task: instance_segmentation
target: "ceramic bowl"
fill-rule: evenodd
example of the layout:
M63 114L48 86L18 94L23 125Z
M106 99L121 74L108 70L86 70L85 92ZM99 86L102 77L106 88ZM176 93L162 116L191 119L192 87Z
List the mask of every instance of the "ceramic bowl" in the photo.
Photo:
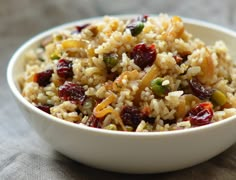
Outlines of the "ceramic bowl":
M190 129L165 132L119 132L93 128L80 124L75 124L61 120L46 113L38 109L29 103L21 94L18 82L19 75L23 73L24 61L24 55L28 50L36 47L42 39L56 31L71 26L82 24L101 19L102 17L94 18L70 23L51 29L34 37L21 46L15 53L10 60L7 72L7 79L11 90L15 98L27 121L38 134L56 150L72 159L87 165L101 169L125 173L157 173L177 170L189 167L205 161L219 154L228 148L236 142L236 116L231 117L216 123ZM198 37L207 43L212 43L218 40L224 40L230 51L230 53L236 59L236 33L223 27L200 21L183 18L186 29L196 37ZM126 15L121 18L129 18L134 17L131 15Z

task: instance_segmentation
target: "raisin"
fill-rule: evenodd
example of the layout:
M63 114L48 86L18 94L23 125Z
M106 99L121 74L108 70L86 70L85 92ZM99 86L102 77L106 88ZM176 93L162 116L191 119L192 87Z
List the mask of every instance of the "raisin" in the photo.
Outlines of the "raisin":
M139 111L138 107L132 106L126 106L121 110L120 115L125 125L129 125L135 128L138 126L142 119L142 115L140 109Z
M197 106L193 108L189 111L184 119L184 121L190 121L191 125L197 126L201 126L204 125L209 124L213 116L213 111L212 107L213 105L209 102L204 102L197 105Z
M77 26L76 25L76 30L80 33L83 29L89 26L91 24L83 24L85 25Z
M157 53L154 45L148 46L146 44L143 43L137 44L133 49L131 53L131 58L135 61L133 62L143 70L145 67L150 66L153 64L156 58Z
M79 104L83 104L86 98L85 92L84 88L80 85L70 82L66 81L64 84L59 87L58 92L59 97L63 100L75 102L78 102Z
M194 95L203 100L209 99L212 95L213 91L213 89L210 89L203 86L198 80L194 78L195 79L191 79L189 82L190 87Z
M178 121L175 119L166 119L168 120L163 120L164 125L165 124L167 124L171 125L176 123Z
M51 105L46 104L42 105L36 105L37 108L49 114L50 114L50 108L53 106Z
M48 85L49 83L50 85L50 80L52 76L53 71L54 70L50 69L42 72L36 73L34 77L34 81L38 83L39 85L40 86L44 87Z
M102 123L102 119L101 118L97 118L96 116L92 114L89 118L87 122L86 123L87 126L97 128L101 128L102 124L101 121Z
M71 61L64 59L60 59L57 64L57 66L56 70L59 77L67 79L65 78L69 78L73 77L72 61Z
M155 120L155 118L153 117L143 116L142 119L146 122L150 124L154 124Z

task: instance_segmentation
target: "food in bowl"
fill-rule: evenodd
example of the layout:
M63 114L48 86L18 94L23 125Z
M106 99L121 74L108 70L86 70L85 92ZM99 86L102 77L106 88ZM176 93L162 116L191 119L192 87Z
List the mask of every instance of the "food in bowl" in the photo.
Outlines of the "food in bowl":
M208 45L185 30L184 24L181 18L177 16L170 17L162 14L157 17L144 15L131 19L105 16L103 20L64 29L55 33L41 41L39 46L25 54L25 70L20 80L23 96L36 107L58 118L75 123L80 123L92 127L111 130L144 132L178 130L205 125L219 121L236 114L236 100L235 89L236 85L235 66L223 41L218 41L212 45Z

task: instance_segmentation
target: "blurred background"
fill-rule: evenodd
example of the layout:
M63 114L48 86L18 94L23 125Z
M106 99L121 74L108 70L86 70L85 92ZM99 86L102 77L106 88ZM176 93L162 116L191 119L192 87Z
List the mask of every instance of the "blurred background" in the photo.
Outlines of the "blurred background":
M164 13L208 21L231 29L236 30L236 0L197 0L193 1L187 0L97 0L59 0L55 1L49 0L0 0L0 179L58 179L140 179L155 179L159 178L164 179L219 179L230 180L236 179L236 144L221 155L207 162L188 169L175 172L155 175L145 175L141 176L117 174L94 169L75 162L58 153L39 138L26 122L14 102L6 82L6 68L10 58L16 49L23 43L33 36L45 30L64 23L90 17L97 16L121 14L155 14Z

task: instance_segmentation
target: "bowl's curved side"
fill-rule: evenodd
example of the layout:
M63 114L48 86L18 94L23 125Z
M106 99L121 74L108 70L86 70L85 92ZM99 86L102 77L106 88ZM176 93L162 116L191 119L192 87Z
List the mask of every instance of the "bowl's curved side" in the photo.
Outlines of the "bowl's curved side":
M50 34L58 28L46 32L36 37L28 42L17 51L10 61L7 72L8 83L21 109L29 123L37 132L37 133L57 150L71 158L91 166L99 168L118 172L135 173L153 173L170 171L189 167L204 161L222 152L234 143L236 134L235 128L236 124L236 118L232 117L224 121L198 128L180 131L163 133L133 133L117 132L93 129L82 125L78 125L60 120L39 110L34 107L21 96L17 80L19 75L23 72L24 59L23 54L29 49L37 45L42 38ZM236 33L216 27L211 25L203 24L197 21L186 20L186 28L196 36L210 43L216 40L221 39L225 41L231 51L232 51L236 44ZM77 23L70 23L59 28L75 25ZM88 22L86 21L80 21L80 23Z
M19 102L26 118L31 126L36 130L39 135L58 151L67 156L82 163L98 168L117 172L130 173L156 173L177 170L195 165L207 160L222 152L229 147L235 142L235 133L236 119L229 121L222 126L216 126L204 130L189 132L191 133L164 134L145 136L139 134L138 136L128 135L120 135L109 133L98 133L90 131L85 128L79 128L72 126L66 126L63 124L51 120L40 114L32 113L31 109L22 105L21 102Z

